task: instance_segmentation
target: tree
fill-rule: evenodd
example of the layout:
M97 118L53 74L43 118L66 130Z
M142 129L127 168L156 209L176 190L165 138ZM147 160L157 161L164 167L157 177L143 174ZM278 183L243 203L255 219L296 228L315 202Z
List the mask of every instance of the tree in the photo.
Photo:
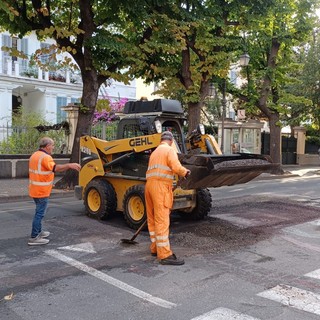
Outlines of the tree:
M165 81L165 87L170 89L175 88L183 93L183 102L188 105L188 114L189 130L193 130L199 123L201 110L208 94L210 84L213 80L221 85L227 78L229 71L230 63L234 61L238 54L241 46L239 33L252 17L260 16L268 7L273 5L272 1L263 2L259 1L245 1L241 0L229 1L222 0L214 1L163 1L161 7L152 7L145 24L134 25L134 32L144 34L135 51L136 58L135 63L131 68L131 72L144 78L148 81Z
M270 156L275 163L281 164L280 142L281 134L281 115L286 112L285 108L289 99L289 95L285 90L289 80L288 76L292 71L295 60L294 50L302 43L306 41L311 33L314 22L315 1L311 0L283 0L275 2L275 6L270 7L266 15L260 19L252 21L248 26L246 33L246 43L251 59L248 74L248 84L242 98L246 103L246 107L251 108L251 112L256 113L259 117L263 116L268 118L270 129ZM280 172L280 166L274 173ZM297 100L300 98L296 95Z
M304 66L302 70L301 75L299 78L301 81L301 89L303 90L305 97L311 101L310 106L308 114L317 129L320 130L320 37L319 30L314 30L313 34L313 38L307 51L304 57Z
M141 12L141 6L138 2L111 0L104 1L94 0L48 0L44 1L38 0L3 0L0 6L0 26L12 33L21 37L31 31L35 31L39 38L54 38L57 44L57 52L67 52L73 58L81 72L83 87L78 123L70 161L77 162L79 153L79 137L85 132L89 132L92 121L100 85L110 78L118 80L127 81L128 77L121 71L130 64L127 53L131 50L130 42L125 39L121 31L126 23L126 16L135 17L136 12ZM69 171L59 183L58 187L77 184L77 177L73 171ZM71 58L67 58L64 63L71 64Z

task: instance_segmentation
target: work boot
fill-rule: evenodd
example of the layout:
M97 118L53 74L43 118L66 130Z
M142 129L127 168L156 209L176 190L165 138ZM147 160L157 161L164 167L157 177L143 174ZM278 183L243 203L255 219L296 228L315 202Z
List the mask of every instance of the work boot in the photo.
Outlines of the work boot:
M38 235L42 238L46 238L50 236L50 232L48 231L40 231L42 232Z
M34 238L30 238L28 242L28 245L32 246L43 245L48 244L49 242L49 240L41 237L39 234L38 236Z
M160 260L160 264L165 265L183 265L185 263L183 259L178 259L175 254L172 254L172 255L164 259L162 259Z

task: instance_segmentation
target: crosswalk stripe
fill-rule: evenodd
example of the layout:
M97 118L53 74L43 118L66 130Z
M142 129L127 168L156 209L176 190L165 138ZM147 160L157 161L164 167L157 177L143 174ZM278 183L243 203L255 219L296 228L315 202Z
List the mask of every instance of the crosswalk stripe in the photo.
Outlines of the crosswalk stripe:
M278 302L284 305L292 307L301 310L319 315L320 315L320 295L308 291L293 287L285 285L278 285L275 287L257 294L258 296Z
M320 279L320 269L313 271L306 274L305 275L305 276L317 279Z
M106 274L102 272L84 264L74 259L64 255L55 250L46 250L45 252L49 255L57 259L86 273L120 289L135 296L144 300L152 303L161 307L170 309L178 306L174 303L161 299L129 285Z
M209 312L192 319L190 320L228 320L232 319L243 320L259 320L259 318L255 318L245 314L236 312L236 311L226 308L219 307Z

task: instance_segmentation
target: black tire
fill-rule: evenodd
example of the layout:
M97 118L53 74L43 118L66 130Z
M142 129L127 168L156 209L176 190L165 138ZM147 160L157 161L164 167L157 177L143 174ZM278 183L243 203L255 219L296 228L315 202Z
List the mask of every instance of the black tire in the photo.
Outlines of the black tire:
M197 189L196 200L196 206L192 211L187 213L183 213L183 216L191 220L201 220L205 218L207 216L211 209L212 205L212 199L210 191L207 189L199 189L198 191Z
M129 227L136 230L142 225L147 218L145 200L145 192L144 194L145 186L141 184L139 185L135 185L129 188L126 192L124 196L123 204L124 214L124 218ZM147 225L144 229L147 229Z
M91 180L87 186L85 192L84 199L84 203L87 215L92 218L99 219L104 219L108 217L116 211L117 205L117 200L115 191L112 185L108 181L101 179Z

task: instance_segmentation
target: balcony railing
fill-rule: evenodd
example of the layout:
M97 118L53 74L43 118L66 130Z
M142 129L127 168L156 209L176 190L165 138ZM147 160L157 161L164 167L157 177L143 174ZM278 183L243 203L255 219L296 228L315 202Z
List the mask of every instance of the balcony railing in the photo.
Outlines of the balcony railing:
M81 83L81 76L74 72L72 72L68 69L65 70L49 71L44 70L39 67L29 64L26 66L19 63L19 61L13 61L11 57L7 58L5 67L3 69L3 73L11 76L32 78L40 80L50 81L54 81L68 83Z

